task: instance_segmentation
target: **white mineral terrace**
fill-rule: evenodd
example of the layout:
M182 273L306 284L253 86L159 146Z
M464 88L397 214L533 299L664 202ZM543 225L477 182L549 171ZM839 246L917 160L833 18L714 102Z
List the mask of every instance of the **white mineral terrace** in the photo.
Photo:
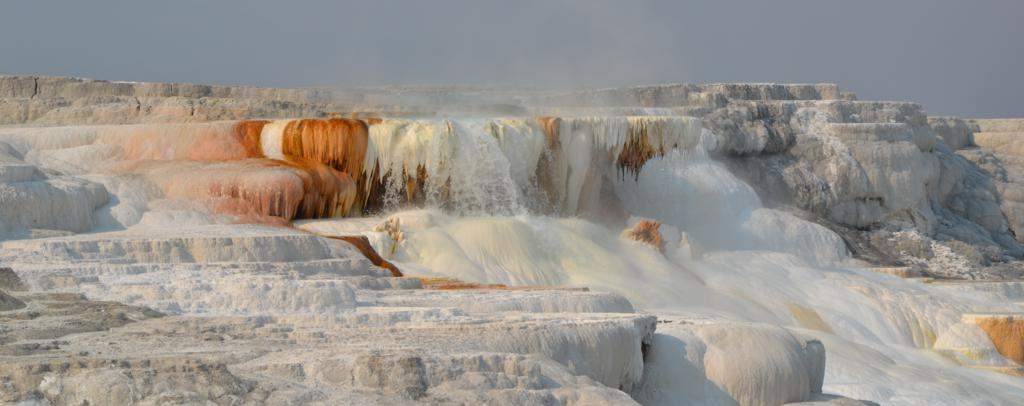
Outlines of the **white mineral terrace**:
M0 401L15 404L427 404L862 405L1024 405L1024 247L1024 159L1011 146L1024 121L927 118L917 104L849 101L834 85L711 85L610 89L571 95L520 93L518 114L496 115L479 109L454 116L437 105L431 118L382 113L367 118L321 119L343 97L327 93L34 78L32 95L20 94L28 79L0 76L0 99L36 112L4 116L0 136ZM210 120L185 118L170 105L187 104ZM121 109L122 98L136 98L149 109ZM42 100L78 100L77 104L43 109ZM227 105L219 116L208 110L214 102ZM105 107L82 95L107 96ZM381 90L381 99L402 98Z

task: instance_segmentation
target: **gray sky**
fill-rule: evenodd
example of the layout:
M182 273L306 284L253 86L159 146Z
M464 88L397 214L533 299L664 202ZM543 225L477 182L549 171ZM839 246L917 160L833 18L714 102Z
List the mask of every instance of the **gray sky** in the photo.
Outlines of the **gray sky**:
M669 82L770 81L779 82L835 82L867 99L921 101L930 114L977 116L1024 116L1024 0L781 0L617 1L611 0L433 1L223 1L7 0L0 10L0 72L69 75L115 80L168 81L275 86L406 84L618 85Z

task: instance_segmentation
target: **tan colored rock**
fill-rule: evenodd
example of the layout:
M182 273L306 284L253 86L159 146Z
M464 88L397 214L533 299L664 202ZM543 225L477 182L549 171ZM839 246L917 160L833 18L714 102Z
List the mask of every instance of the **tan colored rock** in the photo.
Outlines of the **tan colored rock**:
M931 128L951 149L956 150L975 145L974 144L972 135L975 131L974 125L967 120L954 117L928 117L928 123Z
M1024 156L1024 131L1018 132L977 132L973 133L973 139L975 144L984 149L1003 154L1018 156Z
M25 291L27 288L24 283L12 269L8 267L0 267L0 290L11 291Z
M1005 118L1001 119L975 119L971 121L978 127L978 132L1024 132L1024 119L1018 118Z
M1001 355L1024 366L1024 316L1013 314L966 314L961 318L964 322L978 325L988 335L995 347Z
M25 307L25 303L18 299L10 295L2 290L0 290L0 311L8 311L20 309Z
M0 75L0 98L30 98L36 95L36 82L37 78L33 76L14 76Z

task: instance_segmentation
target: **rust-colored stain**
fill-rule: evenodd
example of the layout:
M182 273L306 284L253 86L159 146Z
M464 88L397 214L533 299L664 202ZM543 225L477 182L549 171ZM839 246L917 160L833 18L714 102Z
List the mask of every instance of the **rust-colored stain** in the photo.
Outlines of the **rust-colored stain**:
M367 124L361 120L341 118L331 119L307 119L293 120L286 125L282 137L282 151L285 155L306 158L332 167L354 178L360 177L362 170L363 160L366 153L369 140Z
M457 290L480 289L486 289L509 290L510 288L503 284L482 284L462 281L450 278L435 278L419 277L425 289L444 290Z
M244 120L236 123L233 130L234 137L243 147L249 157L262 157L261 140L261 133L264 126L270 122L266 120Z
M622 150L617 159L617 165L620 169L633 175L635 179L639 176L640 171L647 161L653 157L664 155L665 152L662 146L653 146L650 141L649 133L649 129L646 122L642 121L630 121L628 136Z
M544 134L548 149L553 150L558 149L561 119L557 117L542 116L536 118Z
M624 236L630 239L650 245L655 248L660 252L664 253L664 241L659 230L661 223L657 221L647 220L640 220L633 228L625 230L623 233Z
M290 169L283 171L276 169L282 166L278 161L259 159L253 159L221 164L207 171L203 168L182 173L165 181L162 188L168 197L184 198L207 204L214 212L239 216L259 223L274 222L263 217L276 217L286 220L294 219L304 195L303 185L297 171Z
M1024 365L1024 318L1018 316L1008 315L991 315L993 316L982 317L976 316L973 322L980 327L988 336L993 343L998 352L1005 357L1021 365Z
M283 130L282 137L282 153L287 156L300 158L326 165L348 176L355 186L353 203L347 204L341 212L333 215L357 215L365 213L368 203L377 201L373 195L383 193L382 182L373 181L380 175L377 168L362 168L369 143L369 125L379 123L380 119L363 120L351 118L332 118L330 119L301 119L289 121Z
M357 186L350 176L324 164L305 158L294 156L287 156L283 164L301 171L300 176L302 177L304 194L295 214L295 218L325 218L349 215L356 200Z
M419 277L424 289L443 290L505 290L509 291L532 290L549 290L570 291L587 292L590 288L582 287L564 287L542 286L509 286L502 284L485 284L461 281L457 279L440 277Z
M330 238L345 241L357 248L361 253L375 265L382 268L388 269L391 273L393 277L402 277L403 273L394 265L380 256L374 249L365 236L331 236Z
M546 201L546 206L552 209L559 207L563 204L564 179L559 178L556 172L556 162L561 152L560 135L561 118L543 116L536 119L545 137L546 147L542 152L535 170L535 177L538 188L544 192L542 196Z

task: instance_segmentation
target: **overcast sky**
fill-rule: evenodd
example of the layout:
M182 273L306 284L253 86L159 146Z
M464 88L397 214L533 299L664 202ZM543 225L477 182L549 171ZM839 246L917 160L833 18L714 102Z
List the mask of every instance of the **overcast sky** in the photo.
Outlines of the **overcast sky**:
M974 116L1024 116L1024 0L710 0L690 1L564 0L280 1L269 0L223 1L181 0L168 1L100 0L87 1L7 0L0 9L0 72L69 75L115 80L192 82L273 86L404 84L486 84L594 86L672 82L834 82L866 99L921 101L930 114Z

